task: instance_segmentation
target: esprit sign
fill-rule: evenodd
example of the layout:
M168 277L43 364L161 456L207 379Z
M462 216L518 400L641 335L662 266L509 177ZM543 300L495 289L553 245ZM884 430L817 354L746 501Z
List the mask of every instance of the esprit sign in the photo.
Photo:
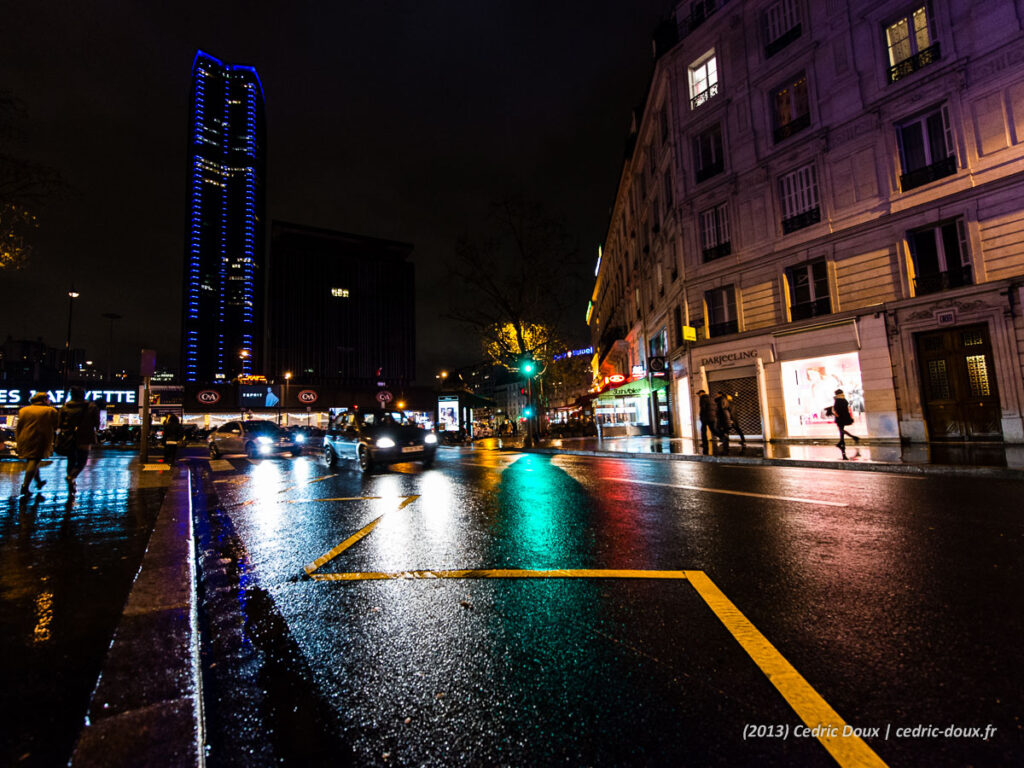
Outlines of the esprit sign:
M310 390L302 390L297 394L297 398L300 403L307 404L314 404L318 399L318 395L316 391Z
M104 401L108 404L134 404L138 403L136 390L90 390L85 393L86 400L95 401ZM0 406L8 405L25 405L38 390L30 388L13 388L11 389L0 389ZM45 391L52 404L63 404L69 397L67 392L62 389Z

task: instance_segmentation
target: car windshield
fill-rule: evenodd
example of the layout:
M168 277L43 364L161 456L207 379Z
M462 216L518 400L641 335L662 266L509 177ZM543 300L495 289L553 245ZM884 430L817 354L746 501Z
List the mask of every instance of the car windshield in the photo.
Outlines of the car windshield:
M401 412L394 411L373 411L362 414L364 424L375 426L395 426L411 424Z

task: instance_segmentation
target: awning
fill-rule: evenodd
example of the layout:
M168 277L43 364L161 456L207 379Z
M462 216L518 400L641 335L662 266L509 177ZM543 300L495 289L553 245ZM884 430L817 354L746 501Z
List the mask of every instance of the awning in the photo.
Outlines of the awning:
M657 391L666 388L667 384L666 379L660 378L653 378L650 384L646 378L626 382L612 389L606 390L598 396L597 400L606 402L626 397L648 397L652 391Z

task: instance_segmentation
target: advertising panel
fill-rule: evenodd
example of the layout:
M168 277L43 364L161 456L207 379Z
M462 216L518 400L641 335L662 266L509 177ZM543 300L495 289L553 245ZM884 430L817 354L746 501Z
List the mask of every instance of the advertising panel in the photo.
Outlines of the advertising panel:
M458 431L460 427L459 412L459 401L457 396L439 396L437 402L439 431Z
M850 405L850 409L862 435L866 433L866 424L864 418L864 399L858 353L847 353L781 363L788 434L792 437L812 437L835 438L837 433L833 417L826 414L825 409L833 405L835 389L842 389Z
M258 409L275 408L281 404L280 398L276 391L277 387L267 384L239 384L238 389L238 406L242 409Z

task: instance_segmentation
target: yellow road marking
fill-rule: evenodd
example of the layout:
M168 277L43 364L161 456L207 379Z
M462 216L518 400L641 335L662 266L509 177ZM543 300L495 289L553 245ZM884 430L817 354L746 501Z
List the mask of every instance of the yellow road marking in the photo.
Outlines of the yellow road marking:
M375 497L341 497L312 499L307 499L285 500L285 503L295 504L319 502L345 501L360 500L378 500L384 497L373 496Z
M686 577L701 597L809 728L826 725L818 739L840 765L849 768L864 766L886 766L876 753L858 736L841 736L845 722L835 711L722 592L703 571L685 571Z
M306 573L312 576L313 572L349 548L370 533L379 523L385 515L381 515L372 521L350 537L324 555L305 566ZM412 495L406 497L398 509L403 509L418 498L420 495Z
M297 484L293 486L287 487L279 491L278 493L282 494L288 491L295 490L296 488L303 487L324 481L338 476L338 473L323 476L316 479Z
M782 496L732 490L710 488L692 485L668 483L613 477L608 476L601 479L612 481L667 487L704 492L770 499L837 507L848 507L846 503L807 498Z
M400 579L497 579L520 578L598 578L635 579L687 579L686 571L648 570L567 569L542 570L508 569L461 569L459 570L421 570L386 572L364 572L317 574L310 574L314 580L331 581L391 580Z

